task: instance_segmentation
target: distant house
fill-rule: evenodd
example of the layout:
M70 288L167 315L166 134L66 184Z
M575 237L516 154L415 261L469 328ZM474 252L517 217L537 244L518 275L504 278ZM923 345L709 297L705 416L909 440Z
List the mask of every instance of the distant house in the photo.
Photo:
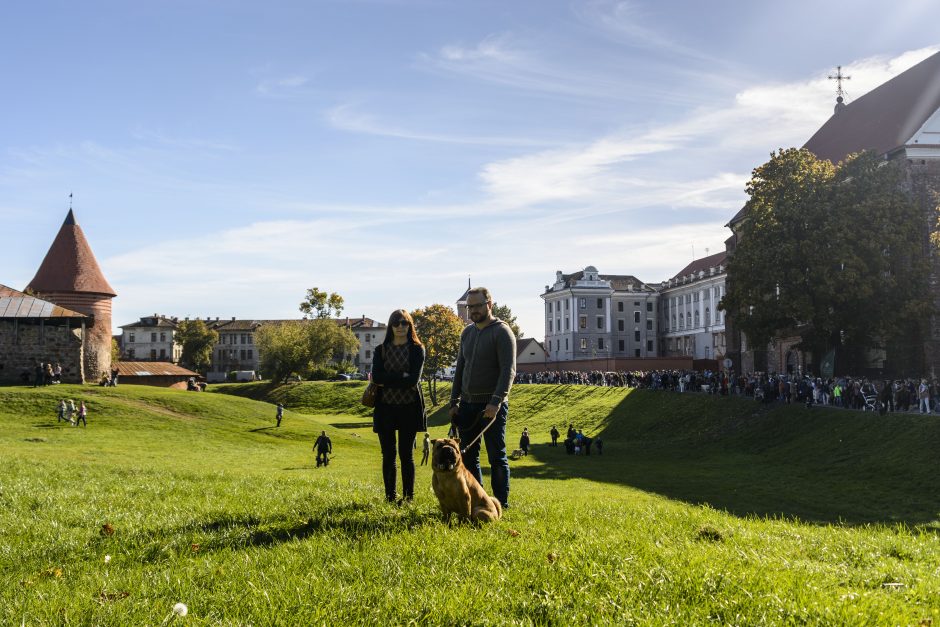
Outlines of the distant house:
M542 344L533 338L522 338L517 340L517 355L516 360L517 364L545 364L548 359L548 354L545 350Z
M660 296L661 312L660 326L662 355L669 357L690 356L694 359L723 359L726 351L724 312L717 308L726 291L726 276L727 252L722 252L694 260L673 277L662 284Z
M115 364L119 374L119 385L129 384L134 385L146 385L179 389L186 389L188 379L193 378L199 378L199 374L171 363L164 362L120 361Z
M130 360L145 361L162 361L174 363L179 363L183 347L175 341L175 337L178 319L155 314L148 317L142 317L139 321L118 327L122 330L120 344L122 358Z

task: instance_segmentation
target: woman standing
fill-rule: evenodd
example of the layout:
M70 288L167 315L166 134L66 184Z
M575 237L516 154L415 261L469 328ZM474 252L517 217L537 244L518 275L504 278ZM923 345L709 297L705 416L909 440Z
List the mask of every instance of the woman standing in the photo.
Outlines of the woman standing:
M412 500L414 493L415 467L413 453L417 431L427 431L424 399L420 384L425 355L424 348L416 333L413 320L406 310L396 310L390 316L385 338L375 352L372 373L372 382L380 388L375 404L373 418L373 431L378 434L382 453L382 464L386 501L396 502L396 433L398 438L397 452L401 465L403 499L399 503Z

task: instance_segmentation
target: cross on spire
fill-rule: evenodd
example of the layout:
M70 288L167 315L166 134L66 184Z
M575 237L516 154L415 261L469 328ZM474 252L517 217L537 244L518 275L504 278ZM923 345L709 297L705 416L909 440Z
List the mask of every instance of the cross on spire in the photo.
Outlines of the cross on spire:
M837 71L835 75L828 75L828 80L837 80L837 101L841 103L844 99L845 92L844 92L842 83L846 80L850 80L852 76L847 76L842 74L841 70L841 66L837 66Z

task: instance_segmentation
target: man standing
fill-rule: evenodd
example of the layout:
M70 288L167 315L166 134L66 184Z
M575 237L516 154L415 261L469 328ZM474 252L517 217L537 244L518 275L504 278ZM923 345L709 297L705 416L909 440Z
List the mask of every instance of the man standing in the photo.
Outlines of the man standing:
M493 496L498 499L504 509L508 508L509 482L509 469L505 439L508 411L508 396L515 373L516 344L514 335L508 324L492 316L493 300L487 288L478 287L469 290L467 296L467 309L472 323L462 331L450 404L450 417L459 430L462 442L473 442L492 420L492 424L483 434L490 466ZM480 465L480 442L476 440L463 456L464 464L482 485L482 473Z
M321 435L317 439L314 445L314 449L317 453L316 463L317 467L328 465L328 454L332 454L332 444L330 438L327 436L325 431L321 431Z
M552 442L551 446L557 447L557 443L560 433L553 424L550 434Z
M278 402L276 409L276 427L280 427L283 416L283 411L284 409L282 404Z

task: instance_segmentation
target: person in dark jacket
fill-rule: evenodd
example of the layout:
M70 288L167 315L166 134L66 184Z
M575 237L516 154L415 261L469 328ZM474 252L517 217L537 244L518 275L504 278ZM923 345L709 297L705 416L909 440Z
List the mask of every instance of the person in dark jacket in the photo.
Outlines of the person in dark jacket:
M386 500L393 503L397 501L396 481L397 477L396 450L401 464L402 486L402 499L399 503L412 500L414 494L415 466L413 454L417 432L427 430L425 404L420 384L425 356L425 350L417 335L412 317L406 310L400 309L391 313L384 341L375 350L372 373L372 382L379 387L373 414L373 431L378 435L382 454L382 469Z
M314 444L314 449L317 453L316 462L317 467L328 465L329 460L328 455L332 453L332 445L331 440L327 435L325 431L321 431L321 435L317 439Z
M524 429L520 438L519 447L523 452L523 454L527 456L529 451L530 441L530 437L527 428Z

